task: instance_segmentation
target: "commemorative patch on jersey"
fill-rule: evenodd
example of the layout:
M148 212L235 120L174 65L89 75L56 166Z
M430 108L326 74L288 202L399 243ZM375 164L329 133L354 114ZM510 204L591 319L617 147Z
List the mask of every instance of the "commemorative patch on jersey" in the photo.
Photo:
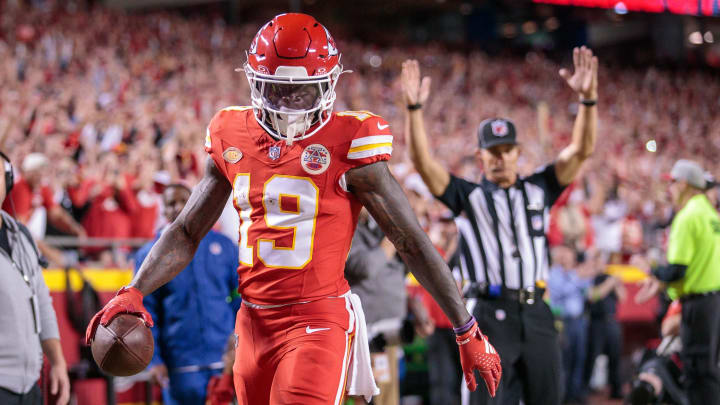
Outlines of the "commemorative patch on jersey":
M236 163L243 158L243 154L238 148L234 147L229 147L222 153L223 159L232 164Z
M306 147L301 155L300 162L304 170L310 174L316 175L324 172L329 167L331 159L330 154L327 148L320 144L313 144Z

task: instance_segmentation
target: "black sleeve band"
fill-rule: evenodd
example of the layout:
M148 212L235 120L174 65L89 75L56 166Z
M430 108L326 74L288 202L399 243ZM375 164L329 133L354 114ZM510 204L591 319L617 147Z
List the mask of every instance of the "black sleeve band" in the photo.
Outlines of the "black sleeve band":
M652 274L659 280L665 282L671 282L679 280L684 278L687 269L687 265L677 264L667 264L669 265L661 266L657 267L652 270Z

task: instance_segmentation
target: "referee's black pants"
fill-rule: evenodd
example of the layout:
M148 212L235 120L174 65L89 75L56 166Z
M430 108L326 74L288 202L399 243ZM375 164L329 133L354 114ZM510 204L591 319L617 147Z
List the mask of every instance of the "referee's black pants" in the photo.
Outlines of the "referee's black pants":
M690 405L707 405L717 403L720 399L720 370L718 366L718 352L720 344L720 294L712 294L682 301L682 310L681 339L683 346L681 354L686 375L686 391Z
M487 336L501 357L503 372L501 382L495 398L490 398L483 381L476 376L478 387L476 391L470 394L469 405L518 405L521 399L528 405L559 405L561 400L562 382L561 359L558 334L554 326L554 318L547 304L539 298L534 304L521 304L516 301L505 299L490 300L478 299L472 311L483 333Z

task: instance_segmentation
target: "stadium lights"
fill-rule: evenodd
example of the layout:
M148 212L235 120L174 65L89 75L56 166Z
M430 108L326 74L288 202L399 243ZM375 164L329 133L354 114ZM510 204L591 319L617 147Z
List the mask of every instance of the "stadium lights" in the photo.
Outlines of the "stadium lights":
M692 44L695 45L699 45L703 43L703 38L702 34L698 31L693 31L695 32L690 33L688 37L688 41Z
M645 146L647 151L653 153L657 151L657 145L655 140L649 140L646 144Z
M707 31L703 36L704 41L708 43L713 43L714 41L714 37L712 32L711 31Z
M628 10L626 5L622 2L619 2L615 4L614 8L613 8L615 13L618 14L623 15L628 13Z

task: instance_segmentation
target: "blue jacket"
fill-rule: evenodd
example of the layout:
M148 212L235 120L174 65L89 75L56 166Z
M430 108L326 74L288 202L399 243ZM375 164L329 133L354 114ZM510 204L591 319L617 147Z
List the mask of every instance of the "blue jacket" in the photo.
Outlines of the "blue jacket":
M211 230L201 242L191 263L180 273L168 283L144 298L144 305L153 318L154 324L152 331L155 341L155 351L150 367L163 363L170 369L184 366L197 365L201 366L220 361L228 338L233 332L236 312L240 305L240 299L231 299L238 286L238 278L236 270L238 265L238 246L228 238L217 232ZM135 273L137 271L159 236L154 241L145 245L137 251L135 259Z

